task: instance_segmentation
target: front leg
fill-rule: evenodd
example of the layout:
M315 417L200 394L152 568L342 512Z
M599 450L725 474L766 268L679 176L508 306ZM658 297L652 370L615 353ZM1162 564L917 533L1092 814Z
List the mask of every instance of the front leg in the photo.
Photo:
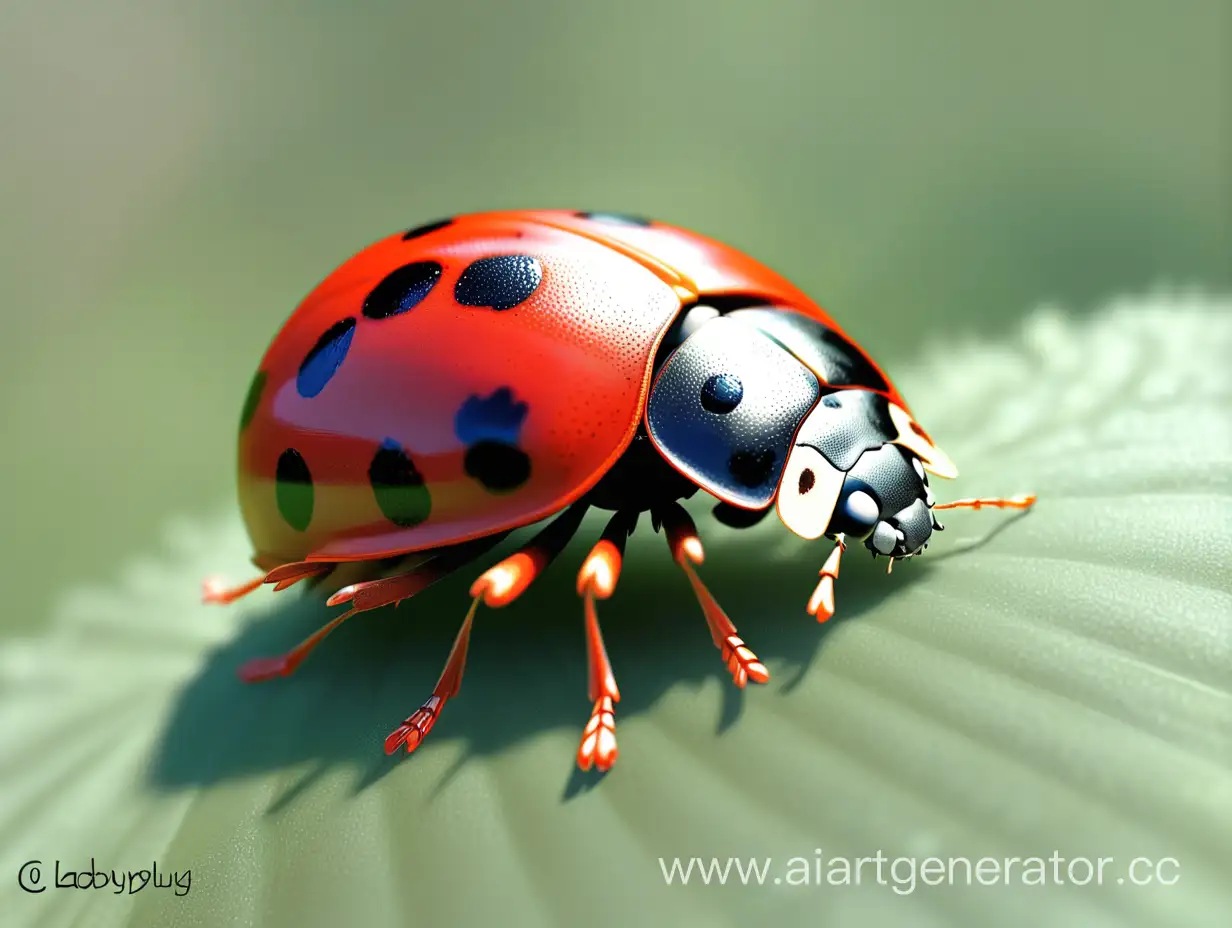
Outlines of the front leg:
M835 582L839 574L841 556L846 547L845 534L838 534L835 538L836 545L821 569L819 581L808 602L807 609L808 613L816 616L818 622L824 622L834 615L835 607Z

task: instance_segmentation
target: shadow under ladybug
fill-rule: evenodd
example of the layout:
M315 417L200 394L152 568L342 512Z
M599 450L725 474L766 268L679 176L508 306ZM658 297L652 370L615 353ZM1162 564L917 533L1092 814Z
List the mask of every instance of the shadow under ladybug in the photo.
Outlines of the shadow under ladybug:
M466 598L470 579L458 573L398 607L385 607L331 635L331 660L306 662L296 674L296 687L248 687L235 676L235 666L274 650L319 625L330 611L319 594L279 596L229 643L210 655L198 675L184 687L165 726L149 775L159 788L199 787L309 762L309 771L272 803L270 814L287 807L322 774L344 765L361 769L357 793L397 767L397 757L373 756L373 747L387 736L391 716L400 716L409 694L431 684L455 637L457 604ZM455 767L477 757L492 756L545 731L573 729L586 684L585 641L564 562L510 607L493 614L469 651L465 698L454 701L428 745L464 741L465 748ZM662 558L662 544L646 521L627 545L625 563L637 580L623 584L612 599L621 616L604 627L608 655L622 682L621 716L629 718L645 712L674 687L722 681L715 731L722 734L741 717L749 692L735 687L714 654L687 581ZM930 567L922 561L887 583L880 570L857 569L845 576L843 613L829 622L801 621L802 567L810 556L805 543L781 558L765 559L763 533L738 533L707 553L706 571L712 591L756 634L758 652L784 684L773 689L786 694L808 672L823 642L841 620L857 619L885 597L925 577ZM604 773L562 762L562 792L566 800L598 782ZM584 560L587 548L581 543L566 546L559 561ZM581 529L602 529L602 520L587 518Z

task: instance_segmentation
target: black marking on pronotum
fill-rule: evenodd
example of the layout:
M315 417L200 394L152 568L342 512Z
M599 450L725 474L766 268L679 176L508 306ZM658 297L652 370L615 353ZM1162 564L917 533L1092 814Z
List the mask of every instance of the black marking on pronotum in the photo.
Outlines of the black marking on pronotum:
M760 451L742 450L732 455L728 463L729 472L742 485L751 489L761 486L770 476L776 456L775 450L770 449Z
M464 306L485 307L500 311L511 309L528 299L540 286L543 276L542 264L538 259L527 255L499 255L476 260L463 271L455 286L455 300Z
M729 413L737 407L743 398L743 384L735 375L723 373L710 376L703 384L700 394L701 405L709 412L720 415Z
M857 386L883 392L889 389L887 382L861 349L827 325L805 314L780 307L763 305L734 310L733 317L762 330L818 373L821 380L833 387Z
M368 471L369 480L378 506L389 521L403 528L409 528L424 522L431 513L431 496L422 476L417 469L409 455L397 441L386 438L373 458Z
M355 317L348 317L332 325L319 339L301 363L297 377L297 389L301 396L308 398L317 396L334 376L346 357L353 338L356 322Z
M454 222L453 217L424 224L407 230L402 236L402 240L406 241L427 235L449 226Z
M314 507L314 488L311 473L302 455L295 449L288 448L278 458L275 475L275 493L279 512L288 525L297 531L304 532L311 523Z
M362 313L366 317L372 319L384 319L407 312L419 304L432 290L441 274L442 266L434 261L419 261L407 264L388 274L369 293L364 301Z

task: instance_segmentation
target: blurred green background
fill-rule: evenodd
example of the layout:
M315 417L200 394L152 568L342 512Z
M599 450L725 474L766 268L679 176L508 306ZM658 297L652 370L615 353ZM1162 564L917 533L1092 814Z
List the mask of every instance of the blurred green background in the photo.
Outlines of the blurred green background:
M531 0L520 4L205 0L10 0L0 5L0 356L3 636L39 630L62 594L98 581L111 589L137 553L165 554L164 523L234 512L234 442L240 406L257 360L294 305L333 267L374 238L442 216L493 208L558 207L636 212L705 232L744 249L802 285L895 373L933 343L984 336L1011 341L1029 310L1051 301L1081 317L1112 297L1172 282L1226 294L1232 279L1232 14L1219 0L876 3ZM638 539L606 632L625 692L626 768L574 802L560 794L584 712L576 608L566 575L528 593L526 624L488 622L458 702L410 770L379 756L379 739L432 681L453 632L461 586L444 589L421 623L358 623L287 685L246 690L232 679L239 660L289 643L324 617L322 606L287 597L261 623L196 608L195 565L234 575L246 568L233 529L83 605L53 652L0 651L0 682L25 681L20 697L0 706L0 732L25 746L0 771L0 832L13 853L103 853L114 837L117 867L150 846L200 869L197 913L233 906L261 924L306 924L342 910L373 924L412 872L431 912L488 905L483 894L451 894L458 858L484 861L511 919L541 911L511 891L531 876L590 868L559 911L577 914L597 887L620 913L658 881L636 854L784 851L791 828L863 851L931 835L949 850L1051 848L1181 855L1191 881L1227 872L1232 746L1226 673L1232 642L1227 616L1228 391L1217 362L1229 331L1180 302L1091 323L1039 321L1020 355L952 350L999 420L991 427L957 375L933 378L931 431L965 442L980 491L1039 489L1047 500L985 550L959 558L962 520L939 554L885 578L846 567L839 607L858 621L821 630L798 612L819 561L801 547L711 549L716 590L768 660L799 664L796 696L765 695L744 719L697 622L668 632L665 620L694 607L653 539ZM1168 910L1197 924L1222 903L1195 890L1183 897L1116 897L1105 921L1084 896L1047 898L1084 928ZM517 678L530 708L506 697L501 661L543 651L561 671ZM933 911L985 925L984 897L957 892ZM87 918L21 897L24 918L93 925L106 905ZM158 737L157 784L183 790L165 806L143 779L145 741ZM173 902L142 895L142 924L170 924ZM339 848L362 855L370 871L328 871ZM354 796L332 776L335 764L367 772ZM766 558L753 585L740 572L749 549ZM869 914L836 897L826 903L865 926ZM82 734L84 711L123 704ZM733 895L732 920L762 905ZM799 903L800 924L820 918L811 901ZM826 665L808 674L825 632ZM320 782L293 769L316 759ZM898 910L925 926L925 905ZM716 734L707 701L723 706Z
M5 336L0 342L3 436L6 628L31 628L64 578L105 579L127 553L148 543L169 514L213 512L232 495L235 420L252 370L278 326L320 277L355 250L393 230L449 213L524 205L637 211L709 233L744 248L800 283L891 365L926 339L972 328L996 333L1041 299L1081 309L1108 295L1165 280L1222 287L1232 280L1232 207L1228 4L1223 2L833 3L814 0L473 3L15 0L0 9L0 192Z

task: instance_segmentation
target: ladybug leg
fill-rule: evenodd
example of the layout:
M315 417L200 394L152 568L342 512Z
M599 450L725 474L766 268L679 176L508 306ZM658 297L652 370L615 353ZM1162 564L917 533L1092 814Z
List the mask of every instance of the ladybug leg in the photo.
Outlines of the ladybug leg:
M706 619L714 644L718 648L736 686L743 689L749 680L757 683L766 683L770 677L768 670L739 636L735 626L696 573L694 566L703 563L704 552L692 519L680 504L674 502L656 511L657 518L662 523L673 558L685 573Z
M482 592L473 598L469 609L452 647L446 665L430 698L385 739L384 748L388 756L404 745L408 753L415 750L434 726L446 701L459 691L465 664L473 620L479 604L483 597Z
M816 616L818 622L823 622L832 617L835 611L835 582L839 574L841 556L846 549L845 535L840 533L835 536L835 545L819 573L820 579L807 604L807 612Z
M971 508L977 510L986 507L1022 509L1029 509L1036 501L1036 495L1022 495L1010 498L972 498L962 499L948 503L933 505L933 510L939 510L961 508Z
M404 746L408 753L415 750L433 727L448 699L456 695L460 688L474 616L481 601L490 608L504 606L516 599L556 557L577 529L588 507L584 504L575 504L518 551L483 573L470 587L472 603L455 640L445 667L430 698L385 739L385 753L391 754Z
M595 599L609 599L615 589L621 567L625 543L637 517L618 511L609 522L600 539L587 556L577 577L577 590L584 603L588 669L588 697L592 704L592 712L582 734L576 759L580 770L588 770L593 766L602 772L609 770L619 755L615 734L614 703L619 701L620 696L599 627Z
M252 659L239 669L238 674L244 682L257 682L291 674L320 642L346 620L357 614L395 604L420 592L454 571L497 543L504 535L498 535L445 549L436 556L405 573L386 578L354 584L340 589L327 600L329 607L351 602L351 608L331 620L291 650L277 657ZM319 568L332 569L334 565L307 562L303 565L289 565L271 572L265 582L275 582L275 589L281 589L304 578L324 572ZM318 567L315 572L279 577L279 572L306 566Z
M202 602L208 604L227 605L236 601L261 587L265 582L265 574L242 584L232 587L227 587L222 579L217 577L206 578L202 583Z
M471 586L469 594L473 597L482 595L485 605L495 608L507 605L523 593L528 586L552 563L576 532L589 506L585 501L574 504L520 549L485 572Z
M277 567L262 576L235 587L227 588L216 578L207 578L203 583L203 603L225 605L236 601L266 584L273 584L276 591L280 591L310 577L321 578L334 570L334 565L320 562L297 562Z

